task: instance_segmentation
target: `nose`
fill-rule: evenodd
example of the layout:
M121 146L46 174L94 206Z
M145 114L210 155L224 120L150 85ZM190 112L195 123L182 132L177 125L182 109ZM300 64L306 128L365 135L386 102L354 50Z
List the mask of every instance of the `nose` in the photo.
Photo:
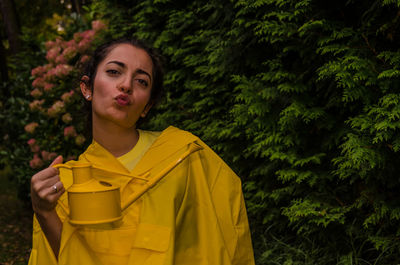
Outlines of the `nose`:
M131 82L130 78L125 78L121 83L117 85L117 88L122 92L128 94L132 94L132 80Z

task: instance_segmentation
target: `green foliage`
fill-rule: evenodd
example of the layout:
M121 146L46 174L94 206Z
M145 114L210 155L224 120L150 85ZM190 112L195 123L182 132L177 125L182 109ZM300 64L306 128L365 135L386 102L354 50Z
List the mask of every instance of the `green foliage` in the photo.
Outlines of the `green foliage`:
M152 118L143 127L160 130L171 124L191 131L199 136L223 157L242 178L253 238L257 264L398 264L400 259L399 250L400 199L397 195L400 184L398 179L400 140L399 73L400 53L397 45L400 39L397 30L400 24L398 1L323 1L307 0L197 1L145 0L141 1L96 1L85 8L87 17L107 20L109 37L133 36L143 39L159 49L166 59L165 99L157 108L152 110ZM27 124L29 114L18 111L20 124ZM28 160L26 150L18 153L26 167ZM58 149L63 150L67 142L60 137ZM26 93L21 99L25 107L29 99ZM60 89L67 87L60 79ZM27 86L23 77L20 86Z

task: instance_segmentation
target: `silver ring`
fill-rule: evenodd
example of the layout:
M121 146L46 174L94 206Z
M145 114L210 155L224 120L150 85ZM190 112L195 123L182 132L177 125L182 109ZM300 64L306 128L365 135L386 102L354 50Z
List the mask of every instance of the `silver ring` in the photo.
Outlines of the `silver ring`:
M59 192L58 191L58 189L56 185L53 185L54 194L55 193Z

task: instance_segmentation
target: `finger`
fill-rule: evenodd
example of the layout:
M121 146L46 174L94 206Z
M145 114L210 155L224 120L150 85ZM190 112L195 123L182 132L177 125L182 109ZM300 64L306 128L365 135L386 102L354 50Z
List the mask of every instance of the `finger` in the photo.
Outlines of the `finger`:
M48 189L52 187L57 183L60 182L61 184L58 185L57 184L57 188L63 186L62 183L60 181L60 179L59 175L55 175L53 176L48 178L41 181L39 187L40 187L39 190L46 189Z
M62 183L61 182L57 182L56 184L52 186L49 192L51 193L47 196L47 200L52 203L56 202L65 191L65 189Z
M56 164L62 163L63 159L63 158L61 155L56 158L53 161L48 168L42 170L37 173L32 177L31 181L32 185L35 185L35 182L38 181L50 178L54 176L59 174L59 170L57 168L51 167Z
M43 170L43 174L40 176L42 177L41 179L49 178L55 175L58 175L59 173L59 169L52 166L54 165L61 164L63 162L63 158L62 155L59 155L59 156L55 158L49 166L48 168Z
M39 186L40 187L44 185L45 186L52 185L60 179L60 176L57 174L59 173L56 168L47 168L37 173L32 177L31 182L33 185L38 184Z
M54 176L58 174L59 172L59 170L57 168L51 167L56 164L62 163L63 159L63 158L61 155L59 156L53 160L49 167L40 171L34 175L31 179L32 186L37 180L41 180L49 178Z
M59 193L60 192L58 191L63 189L63 184L58 180L53 181L51 182L47 182L47 185L44 186L39 190L37 192L38 197L42 200L50 202L51 200L50 198L54 197L54 195Z
M60 181L60 178L57 172L52 172L49 171L45 172L40 172L33 177L32 176L31 184L31 188L34 192L38 193L52 186L59 181ZM54 175L51 173L55 173Z
M47 179L55 176L58 175L59 172L58 169L51 167L44 169L35 174L32 178L32 182L34 182L38 180L40 181L41 180Z
M55 182L57 183L53 183L55 184L51 186L52 191L54 194L59 193L60 190L64 188L63 185L64 184L60 181Z
M53 165L60 164L63 162L63 158L62 155L60 155L56 157L52 162L49 167L52 167Z
M63 162L63 157L60 155L54 159L48 168L44 169L36 174L34 175L35 179L39 179L41 180L49 178L60 173L58 168L54 168L53 165L59 164Z

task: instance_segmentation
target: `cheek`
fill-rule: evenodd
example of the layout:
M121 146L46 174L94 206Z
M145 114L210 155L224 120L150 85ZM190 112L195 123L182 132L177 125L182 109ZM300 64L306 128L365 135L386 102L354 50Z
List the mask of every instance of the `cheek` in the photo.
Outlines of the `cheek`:
M144 105L145 105L149 102L151 95L151 94L150 90L140 90L138 93L138 98L140 102Z
M100 100L106 96L111 92L107 90L108 85L106 81L100 78L95 80L96 81L94 85L93 96Z

